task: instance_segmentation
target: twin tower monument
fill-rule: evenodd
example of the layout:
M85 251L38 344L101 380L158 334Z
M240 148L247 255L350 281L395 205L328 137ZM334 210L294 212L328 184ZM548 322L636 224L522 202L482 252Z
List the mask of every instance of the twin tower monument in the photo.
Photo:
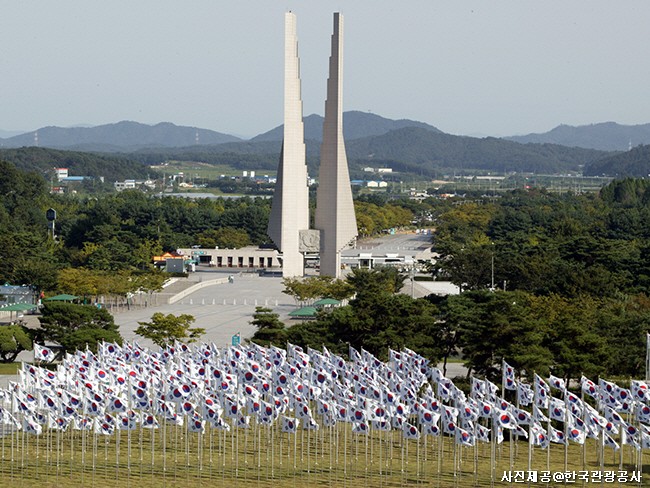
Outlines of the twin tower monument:
M320 275L339 277L341 273L341 250L348 246L358 235L343 134L342 87L343 17L338 13L334 13L334 29L331 41L331 51L321 150L315 218L315 229L310 229L308 179L306 162L296 25L296 16L289 11L285 16L284 122L284 135L268 230L268 234L282 254L283 266L283 277L295 277L304 275L304 252L320 253Z

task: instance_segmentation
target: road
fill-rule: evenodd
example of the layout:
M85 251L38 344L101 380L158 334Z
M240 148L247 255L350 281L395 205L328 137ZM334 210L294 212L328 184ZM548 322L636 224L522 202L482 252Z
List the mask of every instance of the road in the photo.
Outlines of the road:
M410 233L402 233L404 234L386 235L378 237L359 241L356 249L372 251L377 254L411 250L420 251L432 246L431 245L431 235ZM345 250L341 252L345 255L347 251Z

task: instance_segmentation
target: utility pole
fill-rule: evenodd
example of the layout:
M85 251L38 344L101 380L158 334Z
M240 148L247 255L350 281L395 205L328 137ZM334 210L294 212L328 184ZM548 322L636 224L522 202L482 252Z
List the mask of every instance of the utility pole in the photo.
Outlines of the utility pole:
M491 291L495 291L495 284L494 265L494 257L495 253L494 246L494 242L492 242L491 245Z
M646 366L645 379L646 381L650 380L650 333L646 333Z
M491 290L493 290L493 292L495 288L494 267L494 253L492 253L491 260Z

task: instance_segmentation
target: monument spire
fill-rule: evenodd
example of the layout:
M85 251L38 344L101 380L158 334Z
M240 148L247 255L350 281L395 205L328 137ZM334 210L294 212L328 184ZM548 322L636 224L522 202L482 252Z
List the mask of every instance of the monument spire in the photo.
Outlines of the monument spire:
M284 277L304 276L304 259L300 249L300 231L309 229L309 206L302 111L301 88L295 14L288 11L285 15L285 32L284 91L284 135L268 230L268 234L282 254Z
M319 185L317 193L317 204L315 218L315 227L320 230L320 275L339 277L341 273L340 252L358 235L343 134L342 86L343 64L343 16L339 13L334 13L334 30L331 40L331 54L329 62L329 77L327 83L327 98L325 104L325 113L319 173Z

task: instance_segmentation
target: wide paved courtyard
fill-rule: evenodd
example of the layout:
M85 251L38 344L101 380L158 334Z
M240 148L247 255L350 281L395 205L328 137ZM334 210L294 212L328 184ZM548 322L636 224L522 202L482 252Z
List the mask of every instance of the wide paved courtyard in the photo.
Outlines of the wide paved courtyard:
M141 345L150 346L151 343L135 335L135 329L139 326L138 322L147 322L155 312L178 315L185 314L192 315L195 319L193 327L205 328L206 334L200 340L214 343L219 347L230 345L232 336L239 333L242 338L251 337L256 328L250 324L257 305L267 307L280 315L281 319L289 319L287 314L298 306L292 298L283 293L282 277L273 276L261 276L251 273L234 274L232 283L227 282L202 287L175 303L133 309L115 314L115 320L125 341L137 340ZM220 273L200 268L191 278L198 283L209 282L215 279L229 277L228 273Z

